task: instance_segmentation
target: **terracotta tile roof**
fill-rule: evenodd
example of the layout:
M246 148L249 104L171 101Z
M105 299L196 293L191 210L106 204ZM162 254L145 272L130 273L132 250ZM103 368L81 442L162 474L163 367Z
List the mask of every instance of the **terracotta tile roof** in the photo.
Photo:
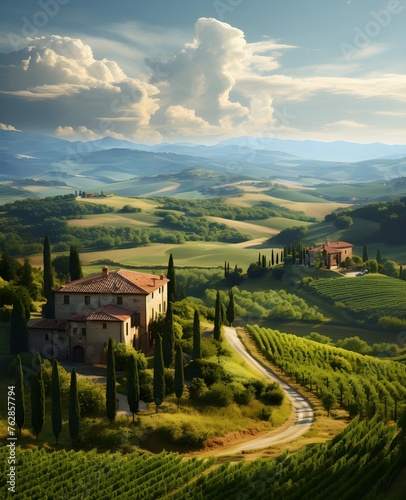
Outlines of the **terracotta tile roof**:
M108 305L99 308L92 311L89 310L83 313L71 315L68 319L68 321L84 322L87 321L125 321L132 316L132 311L113 305Z
M148 295L170 281L162 275L162 277L154 275L120 269L121 270L108 272L108 269L99 274L73 281L56 289L56 293L103 293Z
M124 322L132 316L132 312L123 308L118 307L114 305L110 305L97 309L87 317L87 321L112 321L116 320Z
M340 241L336 241L338 242L327 242L324 244L317 247L312 248L307 251L312 252L321 252L325 250L329 253L335 253L339 251L344 249L353 247L353 245L349 243Z
M28 325L28 328L38 329L55 330L65 330L66 325L67 323L65 320L47 319L44 318L37 321L32 324Z

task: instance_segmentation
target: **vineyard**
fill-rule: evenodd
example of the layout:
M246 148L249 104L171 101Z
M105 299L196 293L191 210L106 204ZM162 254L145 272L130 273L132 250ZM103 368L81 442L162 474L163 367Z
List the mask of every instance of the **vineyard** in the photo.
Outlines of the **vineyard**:
M245 500L271 498L320 500L366 498L391 498L385 495L394 479L406 464L405 413L399 418L406 405L406 366L392 361L377 359L258 326L248 326L247 329L263 354L283 371L323 400L328 394L354 418L344 431L329 442L310 445L292 453L287 450L275 458L263 458L250 462L237 460L220 463L214 458L185 458L178 454L165 452L155 455L139 452L125 454L59 450L50 452L43 449L16 449L16 496L23 500L50 499L61 500L90 499L105 500L117 498L130 499L232 499ZM7 491L8 448L4 446L0 448L0 498L10 498L13 494Z
M311 290L314 290L323 297L327 298L334 302L342 303L351 311L372 318L378 318L382 316L392 316L406 319L406 281L380 275L366 275L361 277L341 279L325 279L315 280L309 284Z
M377 417L385 421L396 418L400 408L406 404L406 365L392 361L379 359L323 344L277 331L248 325L247 329L260 350L270 362L279 367L283 372L314 393L321 399L328 394L343 408L347 409L350 417L359 416L368 418Z
M243 462L216 464L215 459L184 459L178 454L164 452L156 456L135 453L126 455L93 452L55 451L50 453L42 449L17 451L16 480L17 484L16 495L21 500L53 499L60 500L107 500L116 498L131 499L234 499L245 500L271 498L325 500L337 498L341 500L363 498L368 492L373 499L386 491L391 479L405 465L405 445L404 434L400 434L396 425L387 426L376 418L362 421L356 418L343 432L330 442L311 446L291 454L287 451L276 458L261 459L248 463ZM6 475L8 450L4 446L0 450L1 477L0 488L2 498L12 498L7 493Z

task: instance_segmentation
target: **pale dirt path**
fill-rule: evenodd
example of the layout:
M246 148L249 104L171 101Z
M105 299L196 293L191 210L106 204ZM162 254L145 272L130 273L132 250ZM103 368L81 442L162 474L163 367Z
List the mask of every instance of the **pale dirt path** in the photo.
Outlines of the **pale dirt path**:
M243 451L251 451L266 448L270 446L293 441L306 432L310 427L314 419L314 413L309 403L303 396L275 374L269 369L260 363L248 353L238 336L236 330L231 327L223 327L225 335L229 343L238 353L243 359L258 371L266 378L278 382L292 403L295 413L295 423L282 431L277 429L259 437L251 439L243 443L236 445L232 445L222 450L213 452L213 455L218 456L237 454Z

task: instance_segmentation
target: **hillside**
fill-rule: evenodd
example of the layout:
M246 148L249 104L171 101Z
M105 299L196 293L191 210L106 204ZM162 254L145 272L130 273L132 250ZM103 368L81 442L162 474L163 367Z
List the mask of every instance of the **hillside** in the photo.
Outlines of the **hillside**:
M210 194L214 184L218 188L245 178L260 180L296 183L302 191L301 200L306 201L308 196L326 200L352 202L391 198L396 195L406 195L406 187L398 183L388 183L388 179L398 178L405 166L406 147L400 146L343 144L291 141L241 139L208 146L193 144L172 144L144 145L109 138L88 142L71 142L58 138L29 133L0 130L0 180L11 187L22 179L33 179L32 185L25 184L25 188L32 193L43 195L44 190L39 188L34 178L54 182L54 194L60 194L66 188L90 191L105 191L128 196L147 196L167 190L176 196L189 196L193 193L206 196ZM194 190L187 173L195 169L207 172L205 184L203 177ZM171 178L185 172L184 178L180 180ZM354 189L354 183L364 187ZM309 193L309 186L316 191ZM211 177L218 175L214 183ZM340 150L347 153L339 154Z

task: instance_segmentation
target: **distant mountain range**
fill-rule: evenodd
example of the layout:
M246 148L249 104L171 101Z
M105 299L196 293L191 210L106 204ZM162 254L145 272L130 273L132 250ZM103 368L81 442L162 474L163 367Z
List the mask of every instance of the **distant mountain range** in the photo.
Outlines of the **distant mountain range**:
M148 145L119 140L109 137L89 142L70 142L59 138L37 134L0 130L0 180L4 181L25 178L37 178L54 181L59 180L74 188L95 190L106 184L114 191L114 183L149 177L149 183L161 176L174 175L187 170L201 169L223 175L223 185L237 178L291 181L307 187L322 183L379 182L406 176L406 145L362 144L343 142L326 143L313 141L303 141L242 137L228 140L212 146L187 143Z

